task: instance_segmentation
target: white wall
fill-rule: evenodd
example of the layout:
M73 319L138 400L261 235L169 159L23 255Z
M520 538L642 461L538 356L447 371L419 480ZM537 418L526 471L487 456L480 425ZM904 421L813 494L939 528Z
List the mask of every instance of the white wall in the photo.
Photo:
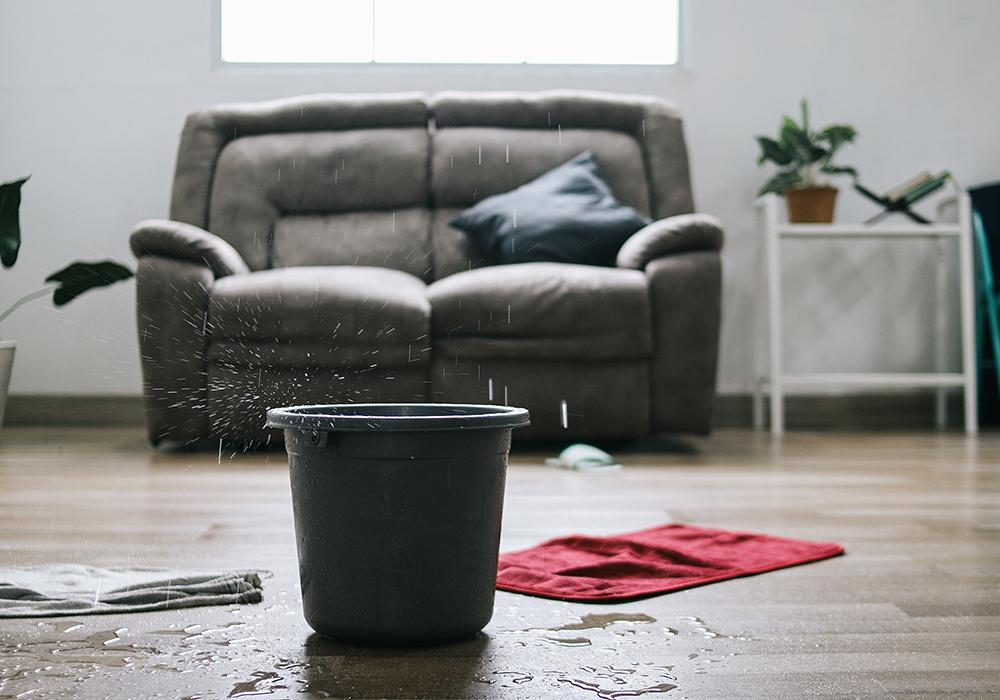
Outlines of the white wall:
M322 91L582 88L657 94L673 99L685 112L698 209L721 216L728 227L720 389L740 393L750 388L751 283L755 256L751 202L764 175L756 166L753 134L775 132L780 112L794 110L801 95L810 96L816 123L847 121L861 129L860 143L844 153L843 161L856 165L872 188L885 189L922 168L948 168L967 184L1000 177L1000 44L1000 3L987 0L688 0L689 62L685 69L575 69L364 66L352 69L266 72L213 68L210 0L104 0L92 3L52 0L0 0L0 180L32 172L21 209L25 241L17 268L0 272L0 298L9 299L38 287L45 275L77 258L129 257L126 234L138 219L166 216L175 149L183 118L190 110L220 101L251 100ZM790 320L798 338L788 360L792 365L834 369L920 369L929 363L929 315L920 307L928 298L928 250L917 243L905 252L861 242L823 248L820 262L792 254L788 274ZM139 393L140 381L133 313L134 286L132 282L85 296L59 311L37 301L4 323L0 336L20 341L12 391L19 393ZM838 214L845 219L868 216L873 210L853 194L843 193ZM873 299L894 309L888 316L866 310Z

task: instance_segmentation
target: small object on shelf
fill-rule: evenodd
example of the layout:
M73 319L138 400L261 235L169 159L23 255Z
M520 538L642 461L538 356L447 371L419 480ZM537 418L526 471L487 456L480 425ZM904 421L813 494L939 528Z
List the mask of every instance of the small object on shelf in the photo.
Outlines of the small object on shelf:
M882 206L884 210L867 220L865 224L874 224L893 213L901 213L917 223L926 224L931 223L928 219L913 211L910 206L941 188L952 177L948 171L942 171L937 175L933 175L928 171L924 171L919 174L892 188L882 195L877 194L864 186L855 179L853 186L855 190L864 196Z
M899 185L892 188L883 195L884 198L891 201L902 201L907 193L926 182L930 181L932 177L929 171L925 170L918 174L908 179Z

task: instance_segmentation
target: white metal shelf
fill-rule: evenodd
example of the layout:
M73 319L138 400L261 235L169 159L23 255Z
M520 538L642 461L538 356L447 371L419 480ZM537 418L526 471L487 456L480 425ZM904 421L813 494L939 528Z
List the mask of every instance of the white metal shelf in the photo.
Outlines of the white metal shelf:
M783 224L777 226L777 234L783 238L796 237L841 238L931 238L954 237L961 236L961 229L958 225L942 224L889 226L885 225L869 226L861 224L837 224L833 225L813 224Z
M955 387L963 385L964 377L962 373L834 373L787 373L781 375L781 382L786 386L860 386L914 388Z
M784 396L786 388L832 387L932 388L936 391L936 416L939 427L945 424L945 389L958 386L963 390L966 433L974 436L978 429L974 347L975 343L971 219L971 204L967 193L961 193L954 200L957 204L957 223L916 224L912 223L858 224L792 224L779 221L778 198L774 195L765 196L756 202L762 245L761 288L755 298L766 300L767 367L761 367L758 358L754 386L754 426L762 429L764 421L764 391L769 392L771 428L773 434L780 435L784 430ZM962 367L960 372L943 372L945 296L944 275L942 269L944 256L938 253L936 266L937 299L935 321L935 353L937 372L898 373L872 372L838 373L784 372L783 364L782 282L781 278L782 242L789 239L808 240L859 239L895 240L916 239L936 240L940 246L949 239L957 242L959 269L957 289L960 305ZM758 319L757 328L763 330Z

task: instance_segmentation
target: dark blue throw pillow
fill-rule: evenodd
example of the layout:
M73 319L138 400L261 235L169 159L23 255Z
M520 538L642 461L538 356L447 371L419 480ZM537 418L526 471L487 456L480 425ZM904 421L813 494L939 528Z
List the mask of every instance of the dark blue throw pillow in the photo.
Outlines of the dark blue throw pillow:
M588 150L568 162L511 191L486 198L460 214L449 225L466 233L492 263L559 262L609 266L614 264L618 250L631 235L651 221L636 210L617 201L601 175L600 166L594 154Z

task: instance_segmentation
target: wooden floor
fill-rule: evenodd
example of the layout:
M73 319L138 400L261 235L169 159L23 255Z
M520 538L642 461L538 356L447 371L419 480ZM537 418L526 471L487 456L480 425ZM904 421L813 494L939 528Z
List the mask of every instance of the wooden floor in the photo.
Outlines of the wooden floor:
M338 645L313 635L301 616L284 454L152 453L136 430L5 428L0 436L0 564L69 563L271 569L263 604L136 615L0 621L0 697L128 698L327 697L456 698L679 698L986 697L1000 690L1000 434L972 440L957 434L793 434L778 442L750 432L724 431L709 439L670 443L622 457L627 468L620 474L586 475L543 467L541 453L514 452L509 475L502 548L515 550L566 533L608 534L674 521L843 543L849 553L837 559L629 603L606 606L560 603L499 592L493 621L477 640L437 649L366 649Z

